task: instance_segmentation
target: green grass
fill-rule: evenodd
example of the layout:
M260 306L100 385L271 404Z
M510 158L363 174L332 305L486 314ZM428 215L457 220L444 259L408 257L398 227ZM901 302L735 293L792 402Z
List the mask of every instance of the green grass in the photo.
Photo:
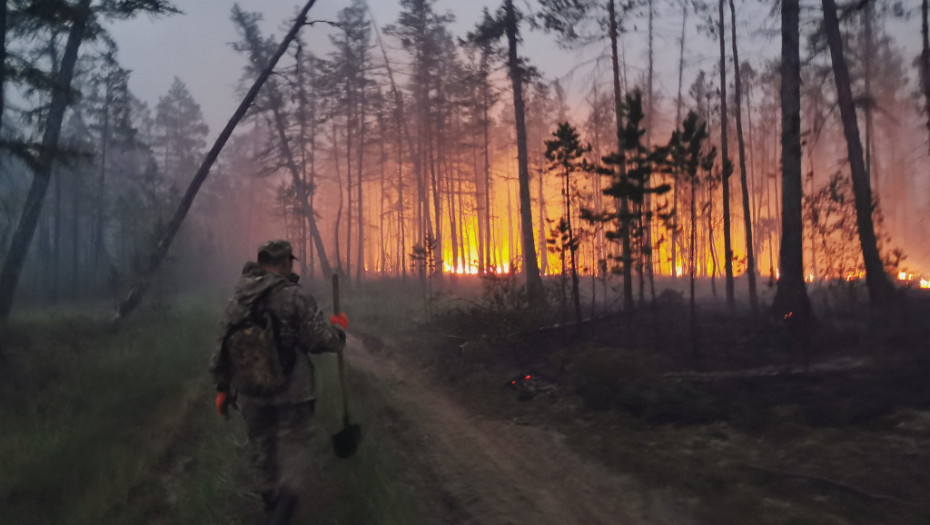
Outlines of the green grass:
M259 515L260 501L249 491L243 423L236 413L228 422L216 416L212 405L213 390L205 370L214 345L221 302L189 299L163 311L140 312L115 333L106 329L110 311L73 309L35 310L16 316L0 333L0 495L0 513L5 523L66 524L130 523L253 523ZM318 423L319 491L306 499L316 523L421 523L413 494L397 483L404 467L394 461L390 445L369 434L356 458L337 462L329 449L329 435L337 429L333 356L317 358L320 404ZM354 411L370 432L385 418L381 396L372 393L376 379L354 375Z

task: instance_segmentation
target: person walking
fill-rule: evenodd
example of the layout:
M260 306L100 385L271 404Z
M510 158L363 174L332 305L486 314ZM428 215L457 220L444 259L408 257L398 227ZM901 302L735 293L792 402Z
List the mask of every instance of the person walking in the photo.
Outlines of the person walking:
M224 313L218 347L211 359L209 370L217 389L216 408L221 416L228 417L228 407L238 405L246 425L248 440L248 458L256 490L261 496L270 524L289 523L296 510L299 496L305 494L312 462L312 417L314 413L314 369L308 354L341 351L345 345L348 320L344 313L334 313L327 323L314 299L298 285L299 276L293 273L293 252L290 242L283 240L272 240L260 245L256 262L247 262Z

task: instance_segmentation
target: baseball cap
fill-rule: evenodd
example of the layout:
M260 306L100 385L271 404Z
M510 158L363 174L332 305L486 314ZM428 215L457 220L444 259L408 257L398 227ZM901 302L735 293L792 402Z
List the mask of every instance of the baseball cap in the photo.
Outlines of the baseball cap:
M293 254L292 246L287 240L271 240L264 243L259 247L258 254L258 260L266 259L278 261L288 258L294 260L298 259Z

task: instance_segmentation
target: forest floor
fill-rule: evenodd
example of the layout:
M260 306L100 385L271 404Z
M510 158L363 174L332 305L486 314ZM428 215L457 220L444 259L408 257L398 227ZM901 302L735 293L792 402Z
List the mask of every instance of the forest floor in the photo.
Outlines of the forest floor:
M301 523L348 524L649 524L728 523L817 524L928 523L930 508L930 367L926 302L915 302L890 331L867 330L851 316L818 329L812 356L799 356L774 323L753 322L705 307L701 315L701 357L694 357L680 307L568 326L542 329L516 311L498 310L481 301L439 300L430 322L423 320L421 307L390 285L345 298L352 334L347 351L353 415L363 427L364 439L357 455L347 461L333 458L328 437L340 426L334 359L326 355L315 358L319 380L317 466L311 494L304 500ZM205 370L220 302L202 301L144 313L115 335L85 313L54 312L17 318L0 336L0 424L5 430L0 442L0 513L19 523L253 523L260 520L258 499L249 491L241 420L216 418Z

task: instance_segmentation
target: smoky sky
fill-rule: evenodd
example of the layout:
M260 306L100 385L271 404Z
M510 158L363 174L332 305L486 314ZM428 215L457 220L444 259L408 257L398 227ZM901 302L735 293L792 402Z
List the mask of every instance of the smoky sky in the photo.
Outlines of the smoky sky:
M184 81L203 109L212 136L216 135L238 103L236 89L245 61L229 45L238 38L228 15L235 2L223 0L177 0L176 4L185 14L159 18L144 17L112 24L110 29L119 46L121 63L133 70L131 89L152 107L167 91L175 75ZM605 81L610 66L606 39L575 49L560 49L558 36L529 30L524 23L524 40L520 49L548 80L560 79L572 102L581 102L594 80ZM655 38L656 89L661 98L671 99L677 91L677 74L681 17L679 8L667 3L656 1ZM768 8L750 1L738 7L738 16L743 22L738 29L742 40L741 60L754 62L773 57L778 53L777 18L769 16ZM642 16L630 16L624 25L623 60L630 85L640 83L646 71L647 53L646 19ZM687 24L685 87L700 69L710 71L714 66L717 50L715 41L704 31L699 32L700 19L692 14ZM239 5L245 10L263 13L262 29L279 37L303 2L292 0L239 0ZM457 19L450 29L454 37L461 37L475 25L484 6L492 10L501 2L494 0L477 0L465 2L442 0L433 7L438 13L451 12ZM302 32L309 50L323 56L331 50L328 37L334 29L325 25L304 28ZM379 27L395 22L400 9L399 0L370 0L369 4ZM334 20L338 11L350 3L321 0L310 10L310 19ZM384 37L396 69L403 70L405 57L395 39ZM525 10L537 4L517 1L517 6ZM380 49L372 54L380 62Z

